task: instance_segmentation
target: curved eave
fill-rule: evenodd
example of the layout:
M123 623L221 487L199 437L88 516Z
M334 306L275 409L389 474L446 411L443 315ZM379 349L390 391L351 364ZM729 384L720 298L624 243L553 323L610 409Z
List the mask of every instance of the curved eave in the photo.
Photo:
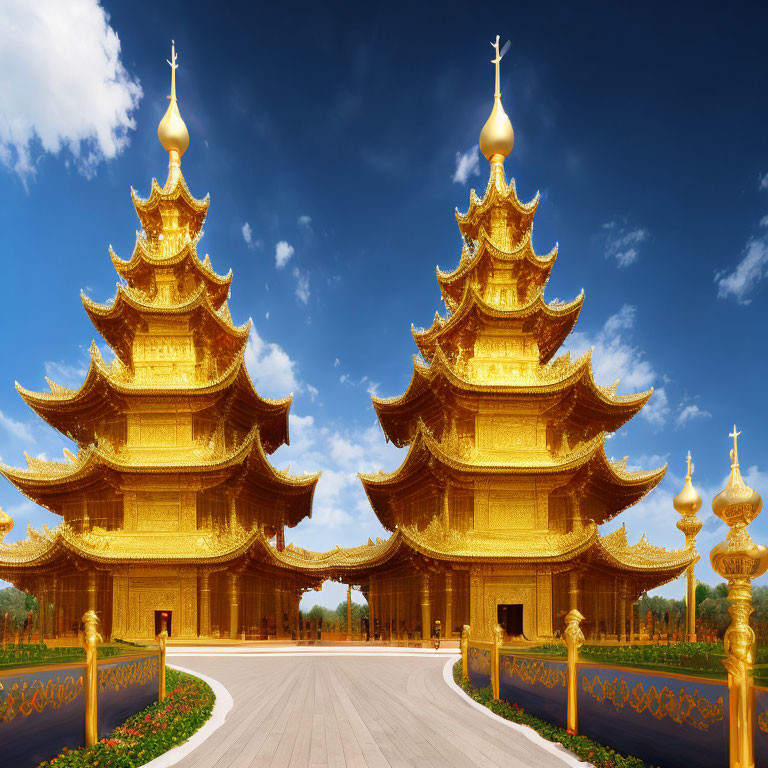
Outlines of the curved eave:
M492 173L482 199L478 196L474 188L470 190L470 205L466 212L462 213L456 208L455 213L457 221L460 227L473 223L476 218L484 214L494 205L501 204L510 206L520 215L533 219L540 199L540 192L536 193L535 197L527 203L522 203L517 194L515 178L511 178L508 183Z
M548 362L560 347L576 323L585 298L583 292L570 302L554 305L548 304L540 294L527 305L513 309L501 309L489 304L473 289L467 288L459 308L447 320L436 315L431 327L423 330L411 329L416 344L424 357L430 359L435 346L443 336L461 328L475 313L487 321L525 320L537 315L548 320L537 329L537 341L542 365Z
M256 410L265 414L261 432L268 434L268 439L262 439L266 453L272 453L283 444L290 445L289 422L289 416L293 395L274 399L261 396L256 390L245 364L240 366L238 376L247 398ZM244 357L245 348L243 348L242 353Z
M454 562L491 562L496 563L565 562L570 561L593 549L599 537L596 525L592 524L577 534L567 534L559 537L563 546L553 551L532 553L530 548L522 548L518 551L505 550L501 544L491 551L471 550L471 537L466 537L465 541L470 545L466 550L448 545L442 549L430 544L426 538L411 530L397 529L403 536L408 547L429 558Z
M225 303L218 312L214 307L203 285L187 301L170 307L154 305L142 301L121 285L112 304L101 304L93 301L81 291L81 300L92 323L113 348L123 362L129 363L131 356L130 342L125 337L132 338L135 329L131 312L139 316L150 316L165 317L189 315L197 311L205 313L205 317L238 343L243 345L247 340L251 325L250 320L242 326L236 326L229 321Z
M688 567L700 558L694 548L666 551L666 549L652 546L643 537L636 545L628 545L623 529L619 529L612 534L598 537L595 550L596 558L615 570L660 577L668 580L682 574Z
M606 515L594 522L601 524L609 521L626 509L636 504L660 483L667 471L667 464L653 471L631 472L624 470L624 461L617 462L608 460L603 447L595 456L589 467L584 470L589 476L584 491L588 492L590 486L593 490L594 494L606 504Z
M464 246L458 266L451 271L444 271L436 266L436 274L443 296L448 296L457 301L462 292L461 283L479 267L484 257L504 263L524 261L534 269L540 272L543 280L547 278L553 267L558 254L558 244L547 254L540 256L535 253L532 246L532 229L527 230L521 239L512 250L507 251L493 243L486 231L481 229L479 237L479 243L473 256L469 255L468 246Z
M175 184L169 189L160 186L156 179L152 179L150 195L145 199L140 197L131 186L131 197L138 216L144 226L145 230L160 230L156 223L159 216L159 207L161 203L169 203L176 204L180 201L186 206L193 222L193 230L195 234L201 230L206 218L210 202L210 195L206 195L203 199L199 200L194 197L188 187L181 173L178 173ZM153 226L147 226L151 219Z
M290 545L281 553L266 543L270 558L274 564L280 567L302 572L308 575L324 578L328 578L341 573L352 576L382 565L392 560L402 548L403 541L400 532L396 532L383 542L355 548L338 548L325 552L312 552Z
M172 268L189 264L191 268L205 284L216 308L226 299L232 282L233 274L231 268L226 275L220 275L213 270L208 261L201 261L196 252L196 245L201 236L188 240L176 255L162 257L153 255L147 247L147 241L137 234L136 244L130 261L120 259L110 246L109 253L114 267L119 275L129 283L134 281L143 270L151 272L158 268Z
M311 518L313 495L321 472L302 475L291 475L286 472L278 470L269 462L259 435L256 429L254 440L246 461L243 482L251 482L255 485L271 489L285 501L285 526L293 527L304 518Z

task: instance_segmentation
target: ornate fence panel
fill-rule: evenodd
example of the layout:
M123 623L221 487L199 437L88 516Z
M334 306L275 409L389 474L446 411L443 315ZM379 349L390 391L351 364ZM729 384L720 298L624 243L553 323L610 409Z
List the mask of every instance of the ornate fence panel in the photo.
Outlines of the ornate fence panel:
M85 698L83 686L85 663L0 672L0 742L2 754L2 763L19 768L33 767L58 753L63 747L76 748L84 743Z
M77 664L46 666L0 671L0 765L18 768L32 768L59 753L65 747L74 749L85 744L85 706L84 683L85 663ZM99 660L98 723L99 737L105 736L116 726L157 699L159 665L157 652L133 656Z
M768 766L768 688L755 687L755 694L754 746L755 750L755 766Z
M472 641L469 646L468 653L468 672L471 683L474 688L483 688L491 685L491 669L492 661L491 656L493 647L491 643L480 643L476 641Z
M500 652L499 667L499 699L516 704L528 712L565 728L567 711L566 694L566 682L567 666L565 662L560 662L534 657L517 655L503 648Z
M157 652L150 655L129 658L116 661L106 660L99 663L98 720L98 734L101 739L132 715L158 700L158 686L159 664Z
M729 725L728 688L725 682L665 673L579 663L577 688L579 732L611 747L665 768L722 768L729 764Z

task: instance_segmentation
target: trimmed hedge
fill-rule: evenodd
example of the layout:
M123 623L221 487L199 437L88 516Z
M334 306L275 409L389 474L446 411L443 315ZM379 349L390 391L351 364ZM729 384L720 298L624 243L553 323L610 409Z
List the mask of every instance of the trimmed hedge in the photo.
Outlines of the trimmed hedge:
M30 666L54 663L72 663L85 660L86 656L85 650L80 646L58 647L49 647L42 643L37 644L24 644L0 646L0 668ZM134 648L127 648L111 644L104 644L98 647L98 658L108 658L128 653L134 652Z
M144 764L188 740L210 717L215 700L213 692L209 686L200 679L167 667L166 685L169 692L165 701L154 703L129 719L92 747L75 750L65 750L55 758L41 763L37 768L135 768Z
M475 690L470 682L462 680L462 664L459 660L453 667L454 680L464 691L470 697L506 720L531 727L547 740L561 745L576 754L579 759L590 763L600 768L651 768L641 759L624 755L584 736L570 734L564 729L530 714L515 704L502 701L493 701L491 686Z

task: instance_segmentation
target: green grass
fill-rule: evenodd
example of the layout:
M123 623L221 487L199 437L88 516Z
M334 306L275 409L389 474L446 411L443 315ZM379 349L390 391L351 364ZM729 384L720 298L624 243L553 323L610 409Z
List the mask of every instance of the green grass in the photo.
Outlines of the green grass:
M156 702L132 717L92 747L75 750L65 750L55 758L41 763L37 768L137 768L186 741L209 719L216 698L209 686L201 680L188 674L166 668L168 696L164 702Z
M463 681L461 674L462 663L458 660L453 668L454 679L467 695L504 719L530 727L550 742L559 743L577 755L580 760L591 763L599 768L651 768L643 760L619 753L612 749L584 736L570 734L564 729L529 713L513 703L493 700L491 688L474 689L469 681Z

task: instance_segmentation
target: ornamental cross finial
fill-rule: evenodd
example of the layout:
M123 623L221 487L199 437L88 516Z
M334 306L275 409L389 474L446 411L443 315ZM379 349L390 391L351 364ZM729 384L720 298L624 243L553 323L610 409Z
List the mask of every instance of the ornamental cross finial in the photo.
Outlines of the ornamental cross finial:
M171 94L168 99L175 101L176 100L175 77L175 72L178 67L177 60L177 55L175 51L175 42L176 41L172 40L172 54L171 61L167 60L167 62L171 68L172 73Z
M736 430L736 425L734 424L733 432L728 435L733 438L734 444L731 454L732 468L739 467L738 458L738 454L737 439L741 432Z
M500 51L499 44L500 36L497 34L495 44L494 42L490 43L496 54L495 58L491 60L491 63L495 64L495 99L500 99L500 63L510 45L510 41L508 40Z
M694 470L694 466L692 462L691 451L690 453L690 449L687 454L687 479L691 478Z

